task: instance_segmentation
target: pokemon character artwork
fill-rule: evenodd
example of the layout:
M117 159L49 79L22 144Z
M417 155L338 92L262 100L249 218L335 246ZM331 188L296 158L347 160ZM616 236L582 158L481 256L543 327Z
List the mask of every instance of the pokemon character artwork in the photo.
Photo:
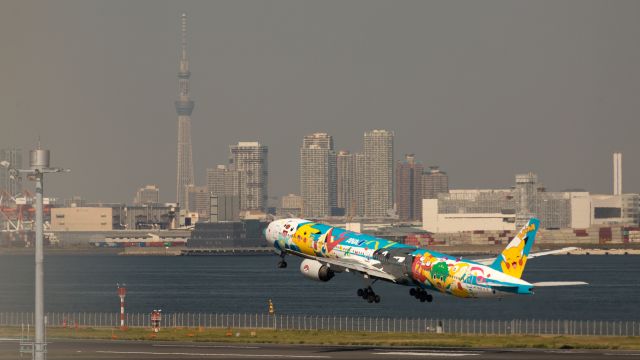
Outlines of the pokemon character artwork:
M374 282L380 280L411 287L409 294L422 302L432 302L433 296L427 292L436 292L463 298L499 298L510 295L533 294L534 287L551 286L585 285L581 282L556 282L530 283L521 279L527 260L534 257L570 251L576 248L567 248L540 253L530 254L540 224L538 219L532 218L517 234L496 258L471 260L453 256L384 239L302 219L285 219L273 221L265 231L265 236L281 259L277 267L286 268L285 255L293 255L304 258L300 266L301 272L305 277L319 281L329 281L336 273L348 272L362 276L366 287L357 290L357 295L370 302L379 302L380 298L371 287Z
M521 278L527 259L535 238L539 225L539 221L536 219L531 219L527 225L523 228L520 231L497 258L491 267L501 271L506 274L517 278Z

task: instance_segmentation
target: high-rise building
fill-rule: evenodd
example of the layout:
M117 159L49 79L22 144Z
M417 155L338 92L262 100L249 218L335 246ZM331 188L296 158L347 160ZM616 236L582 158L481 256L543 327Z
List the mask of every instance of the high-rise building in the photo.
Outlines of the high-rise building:
M396 198L397 212L400 220L422 220L422 176L424 167L421 163L416 161L414 154L406 154L404 160L397 161L396 168Z
M366 184L365 177L366 159L364 153L356 153L353 155L354 163L354 190L355 212L355 216L363 217L365 214L365 210Z
M303 200L301 196L294 194L289 194L281 197L281 208L290 209L302 209L303 204Z
M302 217L303 200L301 196L294 194L289 194L282 197L280 206L278 210L278 215L285 217Z
M346 151L343 150L338 152L336 159L336 197L337 207L344 210L343 211L346 216L352 217L357 215L357 206L355 198L355 184L356 180L355 171L355 164L354 155Z
M436 166L430 166L428 170L423 173L422 182L422 194L423 198L428 199L436 199L439 193L449 193L449 181L448 176L446 172L442 171Z
M140 205L152 203L159 203L159 189L156 185L147 185L139 189L138 190L134 199L134 205Z
M12 196L16 196L22 192L22 182L20 177L11 178L8 168L0 167L0 193L5 192ZM6 148L4 149L0 149L0 161L7 161L13 169L22 169L23 165L22 158L22 150L18 148Z
M613 195L622 195L622 155L619 151L613 154Z
M310 135L304 136L302 146L300 149L300 189L303 200L303 210L304 216L314 218L328 216L332 214L332 208L336 206L335 190L336 182L335 174L336 158L333 146L333 138L329 135L325 133L315 133Z
M267 159L268 153L268 147L257 142L238 142L238 144L230 146L230 150L232 157L232 162L233 168L240 173L241 193L240 206L242 210L259 210L264 212L266 210L268 194L268 163Z
M211 203L211 195L208 190L207 186L194 186L192 185L188 187L189 202L190 206L189 211L192 212L197 212L199 221L208 221L209 219Z
M372 130L364 134L364 152L366 164L365 169L365 203L364 212L366 217L385 217L389 216L393 208L394 173L393 170L394 132L386 130Z
M179 97L175 104L178 117L177 169L176 198L180 208L186 209L190 208L188 201L188 187L194 185L194 176L192 154L191 131L191 115L194 107L194 103L190 98L189 80L191 74L189 68L189 61L187 55L187 17L186 13L182 13L180 18L181 20L181 49L179 61L178 84L178 93Z
M225 165L219 165L215 168L207 169L207 183L208 191L213 195L225 195L240 196L241 192L241 175L239 171L231 169L231 168Z

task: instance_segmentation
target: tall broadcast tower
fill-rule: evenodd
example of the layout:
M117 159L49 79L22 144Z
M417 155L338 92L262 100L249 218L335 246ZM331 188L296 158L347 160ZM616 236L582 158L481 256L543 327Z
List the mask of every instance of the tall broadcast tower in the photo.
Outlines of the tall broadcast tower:
M189 65L187 54L187 17L186 13L182 13L180 17L181 23L181 51L179 61L178 84L178 90L179 98L175 103L178 119L177 170L177 182L176 199L181 209L189 210L188 197L188 190L189 186L194 184L194 176L192 154L191 131L191 116L194 106L194 101L190 100L189 80L190 76Z

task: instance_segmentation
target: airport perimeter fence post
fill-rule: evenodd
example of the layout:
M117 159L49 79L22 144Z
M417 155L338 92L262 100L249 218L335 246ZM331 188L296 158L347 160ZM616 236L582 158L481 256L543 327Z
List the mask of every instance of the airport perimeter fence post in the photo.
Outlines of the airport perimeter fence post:
M394 318L337 316L325 315L280 315L279 320L277 315L243 313L239 314L197 313L172 313L162 317L163 328L195 327L214 328L225 328L229 327L283 330L309 330L398 333L403 332L419 333L426 332L439 332L457 334L490 335L551 335L590 336L640 336L640 324L636 321L608 320L516 319L509 320L467 319ZM70 328L81 327L106 328L119 326L119 313L85 312L56 312L45 314L49 320L48 327L66 327ZM30 312L0 312L0 326L13 326L33 325L34 314ZM142 328L151 326L150 313L126 313L125 318L126 325L132 328Z

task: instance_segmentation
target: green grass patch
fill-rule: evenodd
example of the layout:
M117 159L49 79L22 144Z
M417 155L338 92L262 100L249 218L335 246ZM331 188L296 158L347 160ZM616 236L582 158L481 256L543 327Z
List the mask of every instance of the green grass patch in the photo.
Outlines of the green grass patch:
M291 344L399 346L465 347L478 348L534 348L557 349L615 349L636 350L640 349L640 337L576 336L490 335L461 335L426 333L380 333L337 331L306 331L251 329L219 329L177 328L163 329L155 335L149 328L133 328L123 331L118 329L96 328L47 328L48 339L89 339L167 341L219 342L240 343L268 343ZM0 337L19 337L21 329L17 327L0 327Z

